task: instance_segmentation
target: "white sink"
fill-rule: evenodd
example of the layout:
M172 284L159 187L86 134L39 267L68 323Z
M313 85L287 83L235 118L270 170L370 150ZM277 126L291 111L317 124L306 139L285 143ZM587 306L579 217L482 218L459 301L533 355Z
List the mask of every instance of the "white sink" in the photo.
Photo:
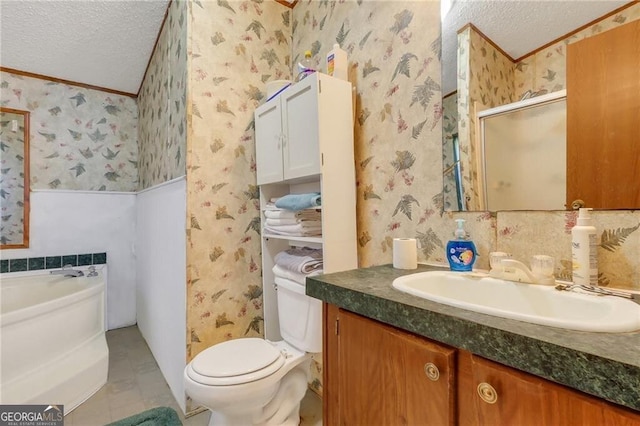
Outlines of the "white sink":
M597 332L628 332L640 330L640 305L628 299L612 296L602 296L557 290L552 286L519 283L497 279L475 273L464 273L445 271L430 271L403 276L393 281L393 287L403 292L436 302L490 315L544 325L574 330Z

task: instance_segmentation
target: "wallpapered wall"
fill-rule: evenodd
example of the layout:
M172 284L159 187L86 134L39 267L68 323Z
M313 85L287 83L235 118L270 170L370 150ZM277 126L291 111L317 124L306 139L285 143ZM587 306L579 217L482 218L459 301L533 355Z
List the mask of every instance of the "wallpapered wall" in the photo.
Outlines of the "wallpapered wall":
M138 111L135 99L128 97L2 72L0 87L0 104L7 107L30 111L30 145L31 189L99 190L104 191L134 191L137 186L137 129Z
M468 209L477 211L480 207L479 200L482 195L478 193L478 174L476 162L471 160L476 158L475 144L470 142L476 139L476 113L494 107L510 103L516 100L513 96L514 88L514 66L512 62L488 42L472 27L467 27L464 31L458 34L458 68L464 67L464 72L458 74L458 123L462 162L463 183L468 200Z
M635 20L640 19L640 2L636 3L618 13L606 18L592 26L585 29L518 62L515 66L515 100L520 99L527 90L535 92L546 90L550 92L564 90L566 83L566 45Z
M25 157L24 124L24 115L7 112L0 112L0 156L1 160L0 171L0 196L1 204L0 241L1 245L10 244L22 244L24 240L24 231L23 227L24 219L24 161ZM15 120L15 128L13 123Z
M170 5L166 22L161 32L138 97L139 117L139 151L138 168L139 178L138 189L144 189L186 174L186 103L187 61L187 3L182 0L173 0Z
M187 202L188 228L187 233L187 321L188 333L187 360L213 344L238 337L261 336L263 332L259 205L255 174L255 155L253 121L254 110L264 99L266 81L290 78L291 14L289 9L275 2L194 2L189 2L188 44L189 56L188 73Z
M324 62L327 53L337 41L349 55L349 79L357 88L355 135L356 169L358 193L358 237L360 266L367 266L391 261L392 237L408 236L420 238L425 256L435 252L442 241L433 230L428 218L440 215L442 208L442 150L440 70L440 40L439 3L430 1L362 2L305 2L298 3L294 9L293 33L294 37L293 56L295 64L305 50L310 49L321 69L326 69Z
M455 165L453 136L459 132L458 128L457 93L453 93L443 99L443 119L442 123L443 135L443 209L449 211L454 210L459 210L456 192L455 171Z

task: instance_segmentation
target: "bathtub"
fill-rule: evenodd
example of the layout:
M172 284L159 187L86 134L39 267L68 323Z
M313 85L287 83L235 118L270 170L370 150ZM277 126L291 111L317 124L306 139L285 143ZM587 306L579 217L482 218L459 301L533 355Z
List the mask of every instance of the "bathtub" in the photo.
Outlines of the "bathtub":
M98 267L98 277L86 277L88 271L83 267L78 267L86 272L84 277L68 278L61 275L50 275L48 270L44 271L2 274L0 288L0 404L63 404L66 415L106 384L108 369L108 349L105 336L105 267Z

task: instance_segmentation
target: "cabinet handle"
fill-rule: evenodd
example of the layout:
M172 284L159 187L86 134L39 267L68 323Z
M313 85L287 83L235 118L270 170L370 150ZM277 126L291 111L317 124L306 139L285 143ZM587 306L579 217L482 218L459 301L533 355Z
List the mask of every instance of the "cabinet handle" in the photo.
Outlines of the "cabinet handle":
M284 148L286 146L287 138L285 134L283 134L282 137L282 147Z
M581 208L585 207L585 203L584 201L580 199L577 199L572 202L571 207L573 210L577 210L580 208Z
M478 385L477 391L481 399L485 402L489 404L493 404L497 402L498 397L497 392L490 384L483 382Z
M424 366L424 371L426 375L429 379L433 381L437 381L438 380L440 375L439 370L435 364L431 363L426 363Z

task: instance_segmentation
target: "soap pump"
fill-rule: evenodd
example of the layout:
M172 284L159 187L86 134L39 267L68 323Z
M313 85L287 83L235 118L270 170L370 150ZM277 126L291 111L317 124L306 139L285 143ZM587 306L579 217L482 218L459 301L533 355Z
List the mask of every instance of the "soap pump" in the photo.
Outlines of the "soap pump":
M457 227L454 233L454 239L449 241L446 248L447 252L447 257L451 271L472 271L473 265L476 259L477 253L475 245L472 241L468 239L468 235L464 227L465 219L456 219Z

